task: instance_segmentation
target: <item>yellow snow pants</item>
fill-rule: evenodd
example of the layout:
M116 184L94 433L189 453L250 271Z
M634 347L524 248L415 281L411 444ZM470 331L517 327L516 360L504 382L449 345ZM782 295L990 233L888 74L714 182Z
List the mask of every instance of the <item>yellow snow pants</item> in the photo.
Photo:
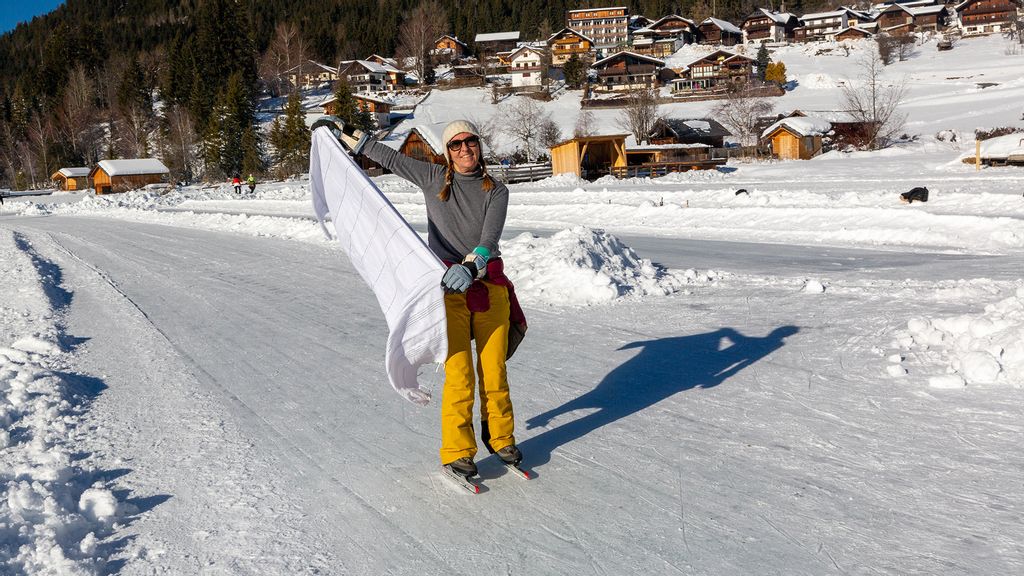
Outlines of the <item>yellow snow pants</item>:
M467 294L445 294L449 351L445 366L445 380L442 395L441 418L442 422L441 463L446 464L463 457L475 457L477 448L473 425L473 411L476 388L471 340L475 339L477 350L476 373L479 379L479 391L481 406L481 420L488 428L491 446L495 451L515 443L513 435L513 410L510 396L505 362L507 354L510 306L507 287L484 282L489 294L490 308L484 312L470 312L466 305Z

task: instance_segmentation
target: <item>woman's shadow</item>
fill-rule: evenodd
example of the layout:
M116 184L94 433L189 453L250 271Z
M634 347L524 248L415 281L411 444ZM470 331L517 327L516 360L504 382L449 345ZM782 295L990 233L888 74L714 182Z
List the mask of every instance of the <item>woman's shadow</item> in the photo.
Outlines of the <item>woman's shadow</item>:
M748 337L731 328L723 328L709 333L629 343L618 350L641 348L640 353L611 372L592 390L564 404L527 420L527 429L545 426L554 418L580 409L597 409L589 414L557 426L519 443L527 465L535 466L547 463L554 450L606 425L647 408L683 390L714 387L784 345L785 338L800 331L796 326L782 326L763 337Z

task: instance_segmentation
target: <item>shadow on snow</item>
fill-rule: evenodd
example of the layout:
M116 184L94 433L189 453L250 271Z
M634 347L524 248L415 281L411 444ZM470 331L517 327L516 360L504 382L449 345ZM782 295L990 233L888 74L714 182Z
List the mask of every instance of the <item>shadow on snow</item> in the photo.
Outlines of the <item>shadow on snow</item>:
M578 410L597 410L583 416L550 429L519 443L528 466L537 466L548 462L553 451L602 427L645 409L680 392L693 389L714 387L783 346L785 339L800 330L794 326L781 326L764 337L748 337L731 328L724 328L708 333L635 342L623 346L620 350L639 348L638 354L606 375L592 390L555 408L527 420L527 429L546 427L554 418Z

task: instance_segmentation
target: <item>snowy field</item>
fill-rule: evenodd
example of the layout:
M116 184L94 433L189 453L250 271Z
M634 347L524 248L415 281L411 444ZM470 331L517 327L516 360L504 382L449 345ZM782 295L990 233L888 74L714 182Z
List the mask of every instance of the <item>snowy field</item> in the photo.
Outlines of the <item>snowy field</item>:
M832 153L807 162L731 163L722 170L646 179L583 181L563 176L513 186L503 254L531 327L509 368L519 444L536 479L523 482L480 453L482 495L460 493L438 473L439 407L411 405L389 389L382 367L386 328L374 297L313 220L306 179L260 184L255 195L236 197L228 184L98 197L70 193L5 198L0 224L0 572L16 574L1016 574L1024 572L1024 168L975 168L957 159L973 149L973 129L1024 125L1024 55L1008 54L1000 37L964 41L945 54L926 43L915 57L888 69L911 79L907 144L877 153ZM779 51L797 85L776 108L835 109L837 79L854 69L843 50L800 46ZM460 113L496 115L483 90L436 92L417 113L439 122ZM375 180L414 227L425 228L421 192L391 175ZM575 123L572 93L548 104L564 126ZM918 185L930 188L928 203L899 204L898 195ZM670 115L699 114L704 103L669 106ZM438 397L443 375L428 371L422 378ZM935 139L942 129L960 133L957 143Z

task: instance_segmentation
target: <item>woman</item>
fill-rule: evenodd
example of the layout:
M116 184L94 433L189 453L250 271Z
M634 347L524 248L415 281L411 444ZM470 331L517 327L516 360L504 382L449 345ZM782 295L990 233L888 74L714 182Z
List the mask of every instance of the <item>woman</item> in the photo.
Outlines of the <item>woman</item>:
M523 457L515 444L512 406L507 379L505 362L525 330L525 323L508 279L504 276L498 243L505 222L509 189L489 176L483 163L479 129L467 120L457 120L447 125L443 133L446 166L412 159L376 142L369 142L362 151L369 158L420 187L424 191L428 220L428 245L449 267L441 281L444 290L449 348L441 407L442 429L441 462L453 472L467 477L478 474L474 459L477 447L472 423L475 391L474 364L478 370L482 433L485 446L508 464L518 465ZM476 339L478 361L474 363L471 342Z

